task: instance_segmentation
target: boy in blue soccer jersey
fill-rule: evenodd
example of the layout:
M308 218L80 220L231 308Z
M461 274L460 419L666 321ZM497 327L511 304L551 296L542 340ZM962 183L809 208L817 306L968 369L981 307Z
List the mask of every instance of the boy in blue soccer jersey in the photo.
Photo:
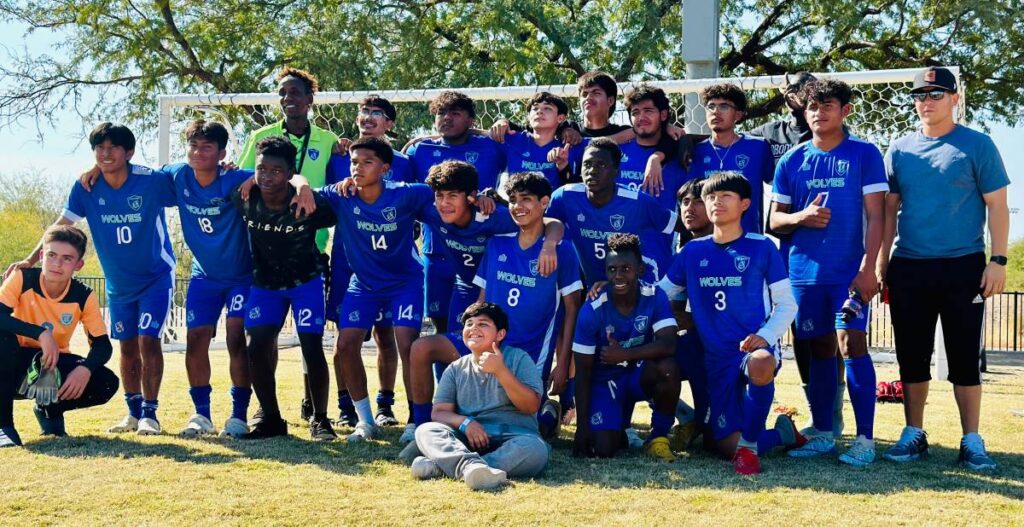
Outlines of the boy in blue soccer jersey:
M567 243L558 243L556 250L558 265L557 271L548 276L542 275L539 269L541 253L545 246L544 212L551 195L550 183L539 172L512 174L506 182L504 189L509 198L512 218L519 227L519 233L494 236L488 243L473 282L481 288L480 300L498 304L506 311L515 330L508 335L505 342L527 352L536 363L546 388L551 371L550 393L561 393L566 386L571 358L571 341L581 301L582 284L579 277L579 264L572 249ZM556 436L561 410L553 400L546 400L538 417L543 437ZM556 356L557 367L551 372L552 359Z
M763 236L742 231L741 217L750 207L750 183L738 172L727 171L711 177L703 184L702 195L714 228L712 235L690 241L683 247L660 285L672 298L687 298L694 323L704 345L709 391L708 429L713 432L713 449L723 456L731 458L736 472L744 476L761 472L759 456L778 446L796 446L802 439L789 417L779 416L773 430L765 430L765 424L774 396L774 379L781 365L779 341L793 319L797 308L781 256L772 242Z
M888 187L882 156L874 145L846 134L842 124L851 111L851 88L838 80L809 81L800 92L806 106L805 115L812 131L812 140L795 147L779 160L774 179L771 229L791 236L789 252L789 274L800 309L796 318L796 336L810 341L812 355L808 393L815 431L806 446L789 452L793 457L811 457L835 452L832 412L839 382L835 356L837 346L845 358L847 385L856 420L857 437L839 461L862 468L874 460L873 428L875 397L875 371L866 344L868 303L878 290L875 267L883 232L883 200Z
M578 172L580 158L587 141L574 146L566 144L556 137L558 129L567 118L568 106L563 99L548 92L538 92L527 101L529 123L532 131L510 132L504 138L503 144L507 161L506 170L508 174L531 171L540 172L548 179L553 188L558 188L569 181L572 173Z
M497 188L499 175L506 164L504 152L500 145L488 137L473 134L472 129L476 116L473 100L461 92L444 91L432 100L429 106L430 113L435 116L435 130L441 137L437 139L428 138L407 147L406 152L412 163L417 182L425 182L431 167L446 160L461 160L473 165L477 169L479 190ZM422 251L424 256L426 316L430 318L439 334L447 332L449 306L455 275L455 264L447 260L444 251L434 247L432 229L424 226Z
M697 144L693 161L690 168L690 179L704 179L718 172L728 170L742 173L751 184L751 208L744 215L742 221L745 232L762 233L764 229L764 220L762 212L764 205L764 185L772 182L774 165L771 148L766 140L735 132L736 125L743 120L747 107L747 97L739 87L728 83L710 85L703 89L700 95L702 104L707 108L707 123L712 132L711 137Z
M316 210L311 214L297 216L290 203L296 192L288 183L294 175L297 149L285 136L271 136L260 140L256 146L256 187L252 189L248 200L243 199L241 189L233 190L231 198L249 232L252 250L253 281L246 307L245 328L249 335L248 357L253 388L261 405L262 415L243 439L262 439L287 435L287 425L281 416L276 394L277 337L291 308L308 376L313 416L309 423L313 441L330 441L336 438L327 415L329 384L329 373L322 346L325 311L323 274L326 270L316 242L317 231L335 223L335 216L323 198L315 196Z
M394 390L399 359L390 318L380 315L381 321L373 327L373 336L378 349L377 362L380 388L376 398L377 404L376 423L380 426L390 426L398 424L392 409L394 402ZM356 123L360 138L376 137L386 140L397 117L396 109L390 101L378 95L369 95L360 102ZM340 308L352 274L340 237L335 235L331 249L331 277L328 295L327 318L337 324ZM332 154L327 170L326 181L328 185L343 181L351 176L351 157L348 151L351 141L343 139L338 141L341 152ZM338 405L341 412L339 423L354 427L358 420L350 394L344 384L340 356L336 356L334 367L338 384ZM411 162L404 154L394 150L393 161L384 177L385 181L414 182L415 178Z
M631 122L633 131L636 137L630 141L620 145L623 155L618 179L618 183L632 190L644 191L654 196L663 207L672 210L676 209L676 194L687 178L686 172L681 164L676 160L661 163L665 155L658 149L663 147L666 140L672 141L667 131L671 108L668 98L664 91L646 84L642 84L626 92L624 100ZM649 192L644 184L649 168L660 167L660 184Z
M83 220L88 221L106 281L112 339L120 340L120 372L129 414L108 430L113 433L134 432L144 435L160 434L161 428L157 418L158 398L163 370L163 358L160 340L172 299L175 259L167 229L164 208L175 205L175 194L172 179L165 174L130 162L136 143L134 134L125 126L104 122L90 131L89 140L102 175L90 193L78 181L73 186L66 206L56 224L69 225ZM23 268L31 267L39 258L41 242L30 255L16 265Z
M477 182L475 169L467 163L456 161L446 161L432 168L426 183L434 190L436 211L428 212L427 223L435 229L436 241L445 245L450 257L457 265L456 282L452 299L449 320L459 321L465 307L479 299L480 289L473 282L488 240L496 235L517 233L519 229L508 210L500 206L491 214L485 214L475 207ZM431 366L438 370L437 378L446 366L460 357L466 350L461 344L461 323L450 328L449 333L421 337L414 342L410 354L413 409L413 422L402 436L400 443L404 444L414 440L415 427L429 421L434 384L431 375ZM557 268L557 247L564 233L564 226L556 220L544 219L544 242L538 264L539 275L548 276Z
M428 210L433 207L434 194L427 185L387 182L383 180L393 158L393 151L388 143L378 138L362 138L350 145L352 179L358 191L350 197L336 185L323 188L320 192L337 214L336 236L341 238L347 258L354 273L341 305L336 354L340 356L345 383L353 400L358 417L354 432L347 437L350 442L363 441L375 437L378 432L367 394L366 374L360 353L364 335L373 325L380 313L390 314L401 361L406 392L411 395L410 383L409 348L421 329L423 300L423 268L416 254L413 236L415 222L424 220Z
M649 455L667 461L674 461L668 438L680 392L679 374L675 359L676 323L666 294L652 286L642 286L639 279L643 272L641 246L638 235L616 234L608 239L605 259L607 287L597 298L585 304L577 321L573 345L576 368L576 398L578 417L573 453L578 456L612 457L619 450L627 446L626 428L631 427L624 417L638 400L653 400L652 428L644 449Z

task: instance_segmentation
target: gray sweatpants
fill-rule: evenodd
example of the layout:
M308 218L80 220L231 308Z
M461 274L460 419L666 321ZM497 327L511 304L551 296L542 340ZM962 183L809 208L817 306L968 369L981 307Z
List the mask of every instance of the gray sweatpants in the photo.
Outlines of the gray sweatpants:
M475 464L481 463L504 471L511 477L531 477L541 472L547 463L550 447L536 434L505 427L485 426L491 442L491 450L483 455L471 450L465 435L442 423L430 422L419 426L415 434L417 446L422 454L435 462L445 475L461 480L466 469Z

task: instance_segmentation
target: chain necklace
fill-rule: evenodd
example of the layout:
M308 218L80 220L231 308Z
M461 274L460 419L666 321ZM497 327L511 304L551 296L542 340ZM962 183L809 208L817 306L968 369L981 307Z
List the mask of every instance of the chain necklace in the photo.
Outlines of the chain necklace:
M724 155L719 155L719 149L716 147L713 139L709 140L711 146L715 154L719 161L719 169L724 171L724 161L728 156L729 152L734 145L738 143L741 137L737 135L737 139L725 149Z

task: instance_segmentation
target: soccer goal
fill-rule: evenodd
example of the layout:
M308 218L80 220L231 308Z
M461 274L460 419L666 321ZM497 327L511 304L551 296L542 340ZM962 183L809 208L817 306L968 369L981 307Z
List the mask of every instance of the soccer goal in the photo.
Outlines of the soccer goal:
M355 123L359 103L366 95L377 94L390 100L396 107L397 117L393 131L394 145L399 149L408 138L431 132L433 120L427 109L430 100L446 89L457 89L475 100L478 127L486 128L502 117L521 123L526 121L526 101L536 92L547 91L565 98L570 108L570 119L580 121L576 84L533 86L351 91L339 92L325 91L315 94L312 119L318 126L332 130L340 136L354 138L358 133ZM278 97L275 93L163 95L159 97L158 160L160 164L184 159L183 129L190 120L201 118L223 122L230 132L229 159L237 156L247 135L256 128L282 119ZM885 149L891 140L913 129L917 120L910 97L910 86L919 68L835 73L815 73L815 77L842 80L854 89L853 110L848 122L853 133ZM752 110L774 100L781 103L781 89L788 83L786 75L657 81L648 84L661 88L669 95L673 110L670 120L677 126L691 130L704 126L704 108L700 106L697 94L706 86L723 82L734 83L746 91ZM184 343L184 287L177 287L173 312L168 327L172 340ZM788 109L780 103L780 112L749 116L740 129L749 129L767 121L788 117ZM169 217L177 251L185 260L189 257L179 234L174 212ZM966 103L958 67L951 67L961 88L960 121L964 119ZM611 120L617 123L629 123L621 99ZM635 83L620 83L620 95ZM888 317L876 316L876 320L888 327Z

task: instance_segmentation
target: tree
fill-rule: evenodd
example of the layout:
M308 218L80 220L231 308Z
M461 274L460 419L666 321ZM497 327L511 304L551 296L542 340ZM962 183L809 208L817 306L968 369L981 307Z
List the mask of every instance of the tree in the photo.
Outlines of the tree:
M24 118L50 119L57 108L75 106L91 121L98 115L116 115L125 122L148 129L156 122L154 95L173 92L249 92L269 90L273 71L286 63L315 71L328 90L566 83L587 70L602 68L621 80L680 78L684 68L678 53L681 0L251 0L138 2L133 0L29 1L0 0L0 14L37 31L57 31L66 37L53 54L21 53L1 67L0 125ZM822 2L818 0L722 0L722 75L780 74L786 71L876 69L948 64L962 66L970 103L969 118L1014 123L1024 107L1024 93L1017 88L1024 80L1024 18L1021 0L889 0ZM124 87L125 96L102 97L97 105L79 109L82 90L98 88L114 95L113 87ZM751 110L754 117L777 110L783 101L777 96Z

